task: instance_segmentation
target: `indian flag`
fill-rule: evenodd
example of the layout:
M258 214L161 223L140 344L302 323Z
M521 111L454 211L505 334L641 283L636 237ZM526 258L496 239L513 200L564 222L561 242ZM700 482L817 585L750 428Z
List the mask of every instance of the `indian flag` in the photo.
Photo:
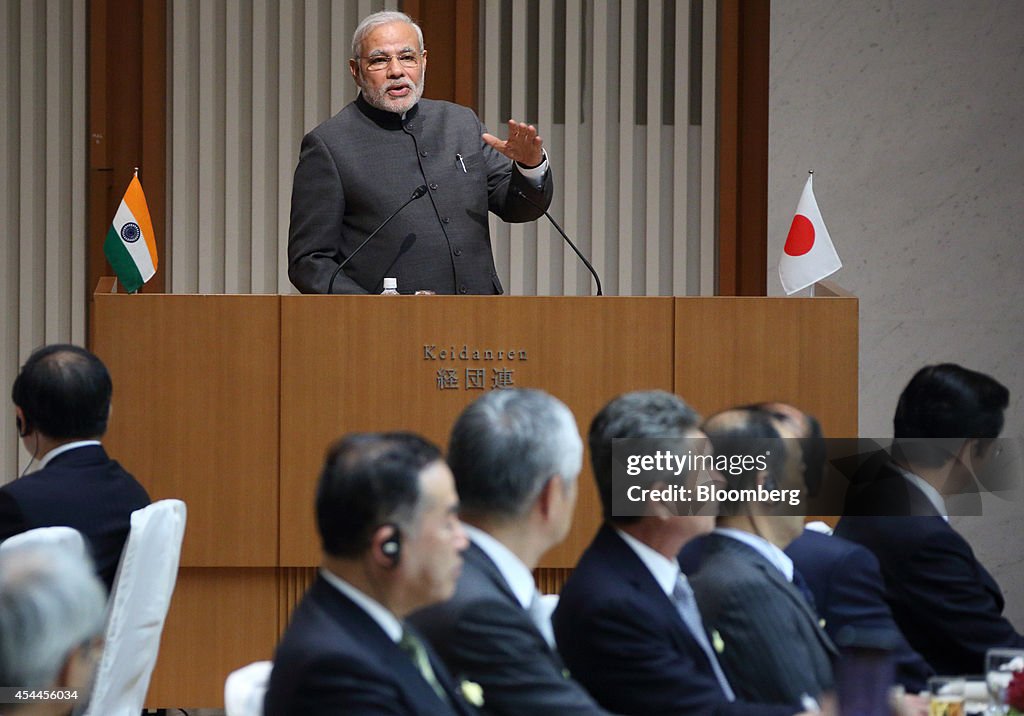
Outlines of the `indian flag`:
M155 274L158 263L155 239L150 215L142 188L136 172L131 181L116 213L104 243L104 253L122 284L129 293L134 293Z

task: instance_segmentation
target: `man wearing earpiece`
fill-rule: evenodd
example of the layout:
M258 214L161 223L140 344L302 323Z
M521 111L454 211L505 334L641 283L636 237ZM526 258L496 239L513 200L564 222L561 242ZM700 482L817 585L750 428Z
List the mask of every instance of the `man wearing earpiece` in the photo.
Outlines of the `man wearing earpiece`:
M37 527L66 526L80 530L89 545L99 575L110 589L129 529L131 513L151 503L145 488L115 461L110 459L99 441L105 433L110 412L112 389L110 374L98 357L83 348L65 344L56 344L36 350L23 365L13 385L12 394L19 436L37 469L0 488L0 540Z
M414 610L448 599L454 591L467 541L457 516L458 500L452 475L435 446L410 433L350 434L329 449L316 496L316 517L324 555L318 577L295 611L292 620L276 652L265 703L265 716L345 714L351 716L466 716L477 713L467 700L476 696L471 685L455 683L440 660L404 618Z

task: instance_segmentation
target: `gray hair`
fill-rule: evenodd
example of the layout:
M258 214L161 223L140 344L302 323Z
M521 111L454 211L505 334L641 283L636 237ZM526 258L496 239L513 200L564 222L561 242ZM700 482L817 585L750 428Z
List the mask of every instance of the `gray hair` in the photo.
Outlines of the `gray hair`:
M448 450L448 461L454 475L462 509L467 513L516 518L526 512L545 484L556 474L567 483L576 479L582 467L583 445L573 414L565 404L543 391L532 389L509 389L487 393L464 410L453 427Z
M602 503L605 520L613 518L613 468L612 464L613 440L622 439L680 438L698 427L700 420L699 414L678 396L661 390L630 392L614 398L594 417L589 430L588 438L594 475ZM618 518L624 522L631 518Z
M100 634L104 627L106 600L105 589L95 574L91 560L52 546L23 545L0 552L0 684L35 689L44 689L54 684L71 651Z
M420 51L424 51L424 42L421 28L407 14L396 11L381 11L367 16L358 25L353 35L351 49L351 58L358 58L363 40L378 26L398 22L407 23L413 27L417 35Z

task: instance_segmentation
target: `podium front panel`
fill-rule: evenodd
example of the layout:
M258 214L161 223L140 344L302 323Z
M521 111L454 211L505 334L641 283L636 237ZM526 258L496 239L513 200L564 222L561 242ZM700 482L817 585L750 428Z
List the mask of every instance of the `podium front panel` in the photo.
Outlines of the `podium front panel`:
M673 389L672 298L372 296L285 296L281 298L281 566L309 566L319 562L319 545L314 525L315 486L327 447L343 434L354 431L412 430L445 448L452 423L467 404L489 390L517 387L544 388L572 408L584 438L593 415L613 396L632 389ZM586 455L574 526L568 539L545 556L543 567L571 567L596 530L602 513Z

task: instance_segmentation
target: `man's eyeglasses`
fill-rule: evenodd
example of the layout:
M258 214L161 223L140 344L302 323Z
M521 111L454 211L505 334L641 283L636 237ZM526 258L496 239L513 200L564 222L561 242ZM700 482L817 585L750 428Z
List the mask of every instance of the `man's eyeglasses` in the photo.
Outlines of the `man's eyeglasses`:
M420 59L424 52L416 52L408 51L395 55L385 55L383 54L375 55L365 58L357 58L365 61L365 67L367 71L374 72L385 71L390 65L393 60L397 60L400 65L405 68L410 69L418 67Z

